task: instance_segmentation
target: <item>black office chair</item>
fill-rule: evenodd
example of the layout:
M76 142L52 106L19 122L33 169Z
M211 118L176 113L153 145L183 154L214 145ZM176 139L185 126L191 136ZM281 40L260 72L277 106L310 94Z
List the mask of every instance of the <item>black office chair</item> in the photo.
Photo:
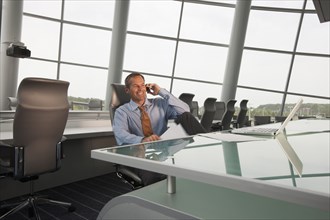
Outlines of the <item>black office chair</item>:
M190 109L191 114L193 111L192 101L195 95L190 93L182 93L179 97L179 99L188 104L188 105Z
M272 123L271 118L271 116L254 116L254 125L260 125Z
M17 96L17 106L13 124L13 144L0 143L0 167L1 175L23 182L29 182L30 187L29 197L17 206L9 204L1 205L0 208L13 208L0 217L2 219L28 206L30 216L34 215L36 219L40 219L37 206L42 203L55 204L67 207L70 212L75 210L71 203L57 201L38 196L33 191L34 182L41 175L48 173L57 171L61 167L62 151L62 142L64 139L63 134L67 121L69 109L67 94L69 83L64 81L39 78L24 78L20 84Z
M284 122L287 116L275 116L275 122Z
M248 100L244 99L240 102L240 109L237 117L233 124L235 128L239 128L244 127L247 123L248 117L246 115L248 110L247 106Z
M129 102L130 98L129 94L126 93L125 89L125 85L116 83L112 83L114 84L111 84L112 88L112 95L110 103L110 108L109 108L111 124L113 121L116 109L122 105ZM117 164L115 165L116 169L116 173L119 178L125 183L131 186L132 189L136 189L141 187L143 186L143 182L141 178L136 174L132 168L122 165Z
M125 85L116 83L112 83L114 84L111 84L112 88L112 96L111 98L109 111L110 115L111 123L113 123L114 115L116 109L122 105L129 102L130 101L130 97L129 94L126 93L125 89Z
M102 100L95 99L91 99L88 104L88 110L102 110L103 106Z
M236 100L231 100L233 99L226 101L226 110L222 118L221 122L221 126L222 130L229 130L230 128L230 127L234 113L235 113L235 106Z
M8 97L8 103L9 101L8 105L8 109L11 110L16 110L17 104L17 98L15 97Z
M216 109L215 106L216 98L207 98L204 102L204 111L201 118L200 123L204 128L207 132L211 131L211 127L213 122Z
M235 112L235 106L236 100L228 100L225 104L226 108L224 113L220 122L213 123L211 129L211 131L215 131L230 130L231 128L231 127L233 116Z
M214 120L222 120L222 118L226 108L225 103L226 102L220 101L216 101L215 104L216 110L214 118Z
M192 101L192 112L190 113L192 113L194 117L199 118L200 118L199 110L199 106L198 101Z

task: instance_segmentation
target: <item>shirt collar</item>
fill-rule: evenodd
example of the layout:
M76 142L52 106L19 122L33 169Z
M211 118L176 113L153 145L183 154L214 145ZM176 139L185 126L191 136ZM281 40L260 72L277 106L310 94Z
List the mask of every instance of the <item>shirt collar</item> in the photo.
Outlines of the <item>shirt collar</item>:
M131 107L132 111L133 111L137 110L139 106L131 99L129 103ZM151 102L146 98L144 105L144 107L145 105L147 110L151 105Z

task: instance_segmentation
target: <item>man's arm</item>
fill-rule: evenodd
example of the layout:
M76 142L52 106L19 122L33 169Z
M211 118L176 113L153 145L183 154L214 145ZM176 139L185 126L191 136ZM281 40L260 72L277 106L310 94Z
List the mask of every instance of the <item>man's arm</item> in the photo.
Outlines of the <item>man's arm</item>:
M165 89L161 88L163 89L160 89L158 94L167 101L167 102L169 106L169 110L168 108L170 118L172 119L177 117L177 115L180 115L185 112L190 112L190 109L187 103L184 102L173 95Z
M154 83L150 83L145 85L150 89L149 92L150 94L155 95L159 95L167 101L167 104L175 111L171 114L175 113L175 115L179 115L185 112L189 112L190 111L190 107L184 102L173 95L165 89Z
M113 129L117 144L119 145L128 144L133 144L140 143L144 137L136 134L132 134L128 125L133 123L129 123L129 118L127 110L122 107L117 109L115 113L113 125ZM133 128L130 129L133 130L137 130L139 129ZM135 119L131 119L132 122Z

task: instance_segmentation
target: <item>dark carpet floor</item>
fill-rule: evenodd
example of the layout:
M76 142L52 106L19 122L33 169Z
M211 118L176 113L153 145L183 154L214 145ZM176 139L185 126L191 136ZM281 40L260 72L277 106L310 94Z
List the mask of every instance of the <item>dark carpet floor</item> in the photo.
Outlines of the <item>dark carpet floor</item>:
M130 187L122 182L116 175L114 172L106 175L96 177L72 183L41 191L36 194L46 195L55 200L70 202L76 207L76 211L72 212L68 212L67 208L56 205L44 204L37 207L42 220L92 220L96 219L103 206L111 199L131 191ZM29 219L28 208L25 208L20 211L7 217L4 220L36 219L33 217ZM19 201L25 198L23 195L22 197L10 199L1 203L1 205ZM0 217L4 212L6 210L0 209Z

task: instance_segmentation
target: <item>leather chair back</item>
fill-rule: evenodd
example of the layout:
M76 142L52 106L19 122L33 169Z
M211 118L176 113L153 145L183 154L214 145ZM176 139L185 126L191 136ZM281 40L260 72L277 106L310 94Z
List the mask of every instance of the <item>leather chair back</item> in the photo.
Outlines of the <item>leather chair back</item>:
M215 104L216 110L214 118L214 120L222 120L223 115L226 109L225 102L221 101L216 101Z
M17 106L13 124L13 146L24 148L23 163L22 176L30 176L37 175L58 169L58 157L57 146L59 142L61 142L68 116L69 108L67 93L69 82L64 81L40 78L24 78L19 86L17 96Z
M200 118L199 111L199 106L198 101L192 101L192 107L191 112L193 115L194 116L197 118Z
M271 118L271 116L256 116L258 115L254 116L254 125L259 125L268 124L272 123Z
M213 122L216 109L215 106L216 98L207 98L204 102L204 112L201 118L200 124L201 122L201 124L208 133L211 129L211 127Z
M246 115L246 114L248 110L247 106L248 100L244 99L240 102L240 110L237 117L237 128L243 127L246 123L247 118Z
M125 89L125 85L116 83L112 83L114 84L111 84L112 88L112 97L111 97L109 110L110 114L111 123L113 122L114 114L115 114L115 110L122 105L129 102L130 100L130 95L126 93Z
M192 101L195 95L190 93L182 93L179 97L179 99L188 104L188 105L190 109L191 114L193 111Z
M226 103L226 109L221 121L222 126L222 130L229 130L231 125L232 119L235 112L235 106L236 100L228 100Z

